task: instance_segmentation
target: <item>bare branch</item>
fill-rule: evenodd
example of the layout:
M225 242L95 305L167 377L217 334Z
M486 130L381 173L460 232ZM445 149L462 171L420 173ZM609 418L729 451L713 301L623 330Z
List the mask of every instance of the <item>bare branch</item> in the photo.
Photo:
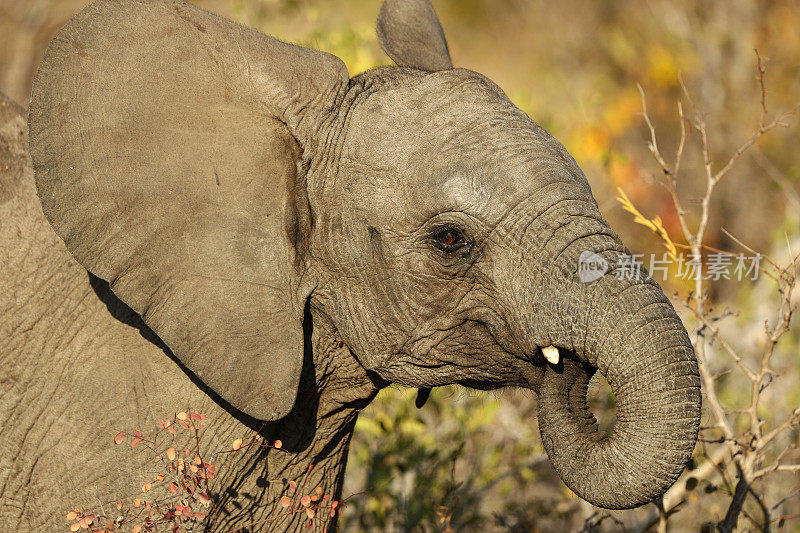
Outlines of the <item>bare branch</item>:
M703 435L699 440L709 460L688 475L700 480L719 475L732 492L726 516L718 526L720 531L733 531L741 514L758 523L743 507L750 494L763 512L763 524L770 524L770 511L762 493L753 486L753 482L773 472L800 472L800 464L786 464L782 461L793 446L785 447L768 466L764 466L768 446L800 421L800 406L765 435L763 429L768 421L761 406L765 391L777 374L769 367L780 340L789 329L796 307L793 298L798 281L798 255L783 268L766 255L758 253L722 228L722 232L745 250L764 259L769 268L756 264L758 271L776 281L779 298L776 320L765 322L766 343L762 350L737 350L721 335L719 321L731 313L714 316L710 314L708 280L702 275L697 276L684 304L698 321L693 341L706 404L711 414L710 426L702 429ZM702 154L702 170L698 169L705 182L705 188L697 215L698 221L694 230L690 228L677 188L677 180L687 139L684 107L679 101L678 112L681 135L671 168L658 145L655 128L648 112L644 91L639 87L642 103L642 114L650 136L647 147L664 175L687 245L676 244L700 260L705 249L736 257L742 255L713 248L705 243L710 216L712 199L717 185L731 170L745 153L764 135L779 126L786 126L783 120L795 113L796 108L769 119L766 100L765 65L756 50L757 77L760 93L760 113L757 127L727 158L719 168L715 167L706 119L693 101L682 79L680 83L690 111L690 123L697 132L696 141ZM728 410L717 394L717 379L732 372L730 366L715 374L707 362L716 355L715 340L750 384L750 394L747 408ZM686 500L687 489L684 483L674 487L656 505L658 513L648 523L648 528L658 523L659 530L665 529L668 517ZM743 415L749 422L744 426L738 424L735 415ZM735 467L737 476L735 483L730 478L731 465Z

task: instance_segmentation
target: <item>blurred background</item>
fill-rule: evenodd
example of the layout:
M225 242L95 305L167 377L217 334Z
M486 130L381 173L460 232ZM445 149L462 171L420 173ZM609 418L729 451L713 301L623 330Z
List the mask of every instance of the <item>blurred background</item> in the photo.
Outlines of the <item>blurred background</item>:
M683 99L681 80L707 122L710 157L718 166L757 128L761 104L754 49L766 60L767 109L772 113L788 110L800 103L800 3L796 0L643 0L636 2L604 0L432 0L447 35L455 66L477 70L497 82L517 105L564 143L584 170L604 215L634 253L664 253L659 236L634 221L615 199L619 186L646 217L659 216L674 242L684 243L677 214L647 145L650 135L641 115L640 84L647 96L648 110L665 154L673 154L681 131L677 102ZM361 416L351 448L345 494L365 492L351 499L341 525L343 531L446 531L450 530L549 531L595 530L640 531L653 526L653 506L634 511L603 513L577 498L555 477L538 438L535 395L522 391L480 393L457 387L436 388L424 409L414 408L414 391L390 386ZM706 245L726 250L743 251L722 229L758 252L788 259L790 246L800 251L800 130L792 116L741 157L713 197ZM374 25L380 0L191 0L196 5L285 40L335 53L345 61L352 75L375 66L392 64L378 46ZM27 107L32 77L50 38L88 0L0 0L0 90ZM728 327L738 348L757 347L775 287L763 276L756 281L723 280L708 287L712 305L738 311ZM669 524L676 530L698 531L703 523L719 521L725 514L731 491L724 473L681 485L688 493ZM765 417L783 415L800 405L800 333L794 324L772 359L781 379L770 389ZM797 472L775 473L762 489L774 527L800 532ZM687 142L678 190L693 225L705 187L703 156L695 143ZM602 425L613 421L613 398L601 382L592 385L592 402ZM733 411L740 402L741 382L733 375L719 380L718 395ZM674 275L661 285L678 299L687 296L690 284ZM781 445L792 447L799 442L796 427L787 432ZM724 373L730 361L711 361ZM753 526L744 517L739 522L743 532ZM689 142L694 132L687 123Z

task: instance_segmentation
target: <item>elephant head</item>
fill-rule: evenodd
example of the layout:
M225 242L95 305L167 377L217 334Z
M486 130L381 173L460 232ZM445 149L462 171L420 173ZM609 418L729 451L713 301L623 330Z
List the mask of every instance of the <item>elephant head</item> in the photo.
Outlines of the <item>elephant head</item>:
M32 157L44 212L75 258L109 285L161 337L183 364L233 407L266 421L284 416L295 402L303 351L303 310L308 304L327 317L359 365L392 383L423 388L456 383L478 388L525 387L538 392L542 442L560 476L573 491L594 504L610 508L636 507L658 497L675 481L692 452L699 424L700 390L696 360L687 333L667 298L651 278L613 275L629 252L601 215L585 177L565 148L510 101L499 87L477 72L453 67L441 27L428 0L387 0L381 10L377 31L383 47L399 66L373 69L351 79L342 61L332 55L280 42L175 0L98 0L70 21L50 46L35 81L30 111ZM618 404L617 422L610 434L601 433L587 405L587 383L596 370L606 377ZM588 252L613 269L590 283L581 279L578 260Z

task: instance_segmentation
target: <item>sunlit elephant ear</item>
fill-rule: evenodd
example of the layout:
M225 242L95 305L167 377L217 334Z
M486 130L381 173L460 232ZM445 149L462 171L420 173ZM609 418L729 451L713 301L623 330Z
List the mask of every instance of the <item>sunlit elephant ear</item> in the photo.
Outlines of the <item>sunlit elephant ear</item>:
M452 63L443 30L429 0L385 0L380 11L377 24L377 31L382 48L397 65L409 67L432 72L452 68Z
M38 190L47 217L76 259L89 270L109 282L115 294L135 310L187 367L232 406L258 419L273 419L286 415L294 403L303 358L303 311L310 290L303 276L303 254L310 221L301 158L312 156L315 145L314 133L325 116L329 116L349 80L344 64L334 56L283 43L175 0L99 0L74 17L51 43L35 80L30 108L31 150Z

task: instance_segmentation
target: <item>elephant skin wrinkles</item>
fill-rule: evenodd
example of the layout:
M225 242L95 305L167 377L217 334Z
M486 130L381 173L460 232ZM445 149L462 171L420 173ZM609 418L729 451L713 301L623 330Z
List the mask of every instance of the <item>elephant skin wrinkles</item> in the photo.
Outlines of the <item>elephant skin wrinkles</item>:
M681 473L694 447L699 423L700 391L696 360L685 329L662 290L650 279L626 280L610 275L586 284L577 277L578 258L587 251L614 265L630 253L602 216L580 167L557 140L512 104L497 84L477 72L453 67L444 34L428 0L385 0L377 22L380 44L399 66L376 68L352 77L336 56L277 41L176 0L98 0L74 17L52 41L35 78L30 108L30 159L21 110L9 103L2 110L2 157L13 174L0 176L0 254L12 274L11 289L0 294L0 361L9 370L0 383L0 521L24 531L60 526L66 510L139 495L148 458L125 447L107 445L117 431L152 427L155 420L189 409L206 413L206 450L222 450L257 431L267 443L282 440L281 450L253 445L219 460L215 496L222 531L261 521L265 531L298 530L307 520L302 512L283 517L281 501L291 479L340 499L348 444L359 412L388 383L420 388L420 406L430 387L458 383L475 388L526 387L538 393L541 438L556 471L576 494L598 506L617 509L643 505L662 495ZM601 434L586 402L586 385L596 370L606 377L618 402L617 425ZM312 521L316 531L337 525L324 511Z
M21 109L3 97L0 101L0 161L14 171L2 174L2 179L16 189L15 196L0 207L0 262L14 273L14 283L0 293L0 364L5 369L0 381L0 413L4 416L0 428L0 520L4 530L39 531L64 528L64 515L73 507L93 508L97 496L106 502L128 497L140 497L142 481L135 473L151 471L150 458L110 443L116 431L152 428L159 417L171 417L177 409L190 408L208 415L203 444L210 450L228 449L233 439L259 431L265 440L282 439L284 451L242 450L233 460L220 461L218 485L229 488L220 495L222 513L219 524L225 529L276 516L285 510L278 503L286 488L285 480L297 479L332 493L341 490L347 448L357 413L376 394L377 386L353 358L339 354L345 349L322 318L314 321L309 361L302 377L299 408L281 421L266 424L240 413L198 386L199 381L170 360L168 349L137 315L111 293L106 282L90 275L72 258L43 215L35 190L30 163L25 151L27 129ZM297 531L305 522L303 514L275 523L271 531ZM244 510L237 509L235 502L248 504Z

